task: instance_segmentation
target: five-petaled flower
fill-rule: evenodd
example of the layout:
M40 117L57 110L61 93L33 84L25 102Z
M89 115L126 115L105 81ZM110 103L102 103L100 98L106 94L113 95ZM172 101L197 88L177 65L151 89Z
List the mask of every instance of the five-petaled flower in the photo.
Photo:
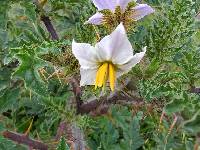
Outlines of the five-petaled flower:
M105 10L109 10L113 13L115 13L116 7L119 6L122 12L123 13L125 12L128 5L132 0L92 0L94 4L98 9L98 11L96 14L89 18L89 20L85 22L88 23L98 25L99 25L105 22L107 17L99 11ZM146 4L135 4L137 5L132 8L130 13L126 13L129 15L127 16L123 14L122 16L122 17L120 16L121 19L120 22L124 22L126 20L131 20L135 21L139 20L145 16L150 14L154 12L154 9L148 5Z
M103 87L106 85L107 81L109 81L111 90L113 91L115 87L116 79L122 75L130 71L133 66L140 62L140 61L143 57L146 51L146 46L143 50L143 52L138 53L134 55L133 54L133 50L131 44L128 39L125 29L122 23L118 25L118 26L111 34L105 37L98 43L93 47L92 45L85 43L77 43L73 40L72 47L72 51L75 56L78 60L80 64L81 68L80 69L81 79L80 84L81 86L88 85L95 85L95 89L98 87Z

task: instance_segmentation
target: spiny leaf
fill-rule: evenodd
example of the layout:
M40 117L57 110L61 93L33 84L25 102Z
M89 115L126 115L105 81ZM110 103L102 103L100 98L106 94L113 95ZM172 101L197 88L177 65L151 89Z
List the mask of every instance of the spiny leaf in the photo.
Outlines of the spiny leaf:
M67 143L66 144L66 140L63 136L60 140L60 141L56 150L70 150L70 149Z
M20 90L18 88L16 89L10 89L6 90L6 91L3 96L0 96L0 110L1 114L3 112L5 112L10 109L13 109L13 106L16 105L16 104L18 100Z
M35 92L41 95L45 96L49 95L47 93L47 87L46 83L42 80L41 79L40 74L39 76L38 70L43 67L47 66L47 63L43 60L37 57L31 56L31 55L27 53L22 53L24 54L17 54L16 56L20 61L20 65L17 70L13 73L13 77L18 77L24 80L25 82L25 86Z

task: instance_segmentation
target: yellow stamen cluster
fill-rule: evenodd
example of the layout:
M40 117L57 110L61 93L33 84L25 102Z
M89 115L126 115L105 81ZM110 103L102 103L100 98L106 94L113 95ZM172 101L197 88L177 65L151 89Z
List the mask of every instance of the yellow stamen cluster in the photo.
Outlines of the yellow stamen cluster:
M102 87L103 85L103 89L104 88L109 77L110 87L113 92L115 87L116 73L115 67L112 63L106 62L102 64L99 68L96 74L95 86L95 90L98 87Z
M134 15L136 15L134 10L133 9L136 5L136 3L134 2L130 2L127 7L125 11L123 12L121 8L119 7L121 6L117 6L115 9L115 10L114 14L111 10L107 9L99 11L103 14L103 23L106 28L109 29L110 32L112 32L112 31L116 26L122 22L124 26L127 31L133 29L134 27L135 20L133 18Z

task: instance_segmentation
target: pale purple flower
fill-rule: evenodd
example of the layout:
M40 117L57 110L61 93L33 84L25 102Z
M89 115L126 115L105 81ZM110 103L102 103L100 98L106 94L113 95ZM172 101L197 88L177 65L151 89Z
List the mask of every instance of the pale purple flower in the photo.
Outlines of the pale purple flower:
M108 9L113 12L115 12L115 8L119 5L123 13L125 10L129 2L133 1L131 0L92 0L95 6L97 7L98 11L105 10L103 9ZM131 9L133 9L133 15L131 16L133 20L137 21L138 20L139 20L145 16L150 14L154 12L155 10L153 8L146 4L136 4L138 5ZM98 12L96 14L89 18L89 20L85 22L88 23L98 25L102 24L103 18L104 17L102 13Z

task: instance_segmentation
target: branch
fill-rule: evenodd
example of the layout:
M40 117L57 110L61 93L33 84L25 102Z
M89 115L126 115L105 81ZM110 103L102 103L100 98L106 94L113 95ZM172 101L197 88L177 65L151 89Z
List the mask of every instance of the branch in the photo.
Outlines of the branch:
M144 104L144 102L142 98L134 97L128 95L121 92L122 90L123 92L123 88L127 87L131 82L132 81L128 81L126 85L119 90L112 94L108 97L106 96L102 97L99 99L94 99L89 102L82 104L79 111L82 114L87 114L89 113L96 116L97 115L99 115L106 114L109 108L112 104L117 104L125 106L135 105L136 106L140 106ZM194 88L190 91L193 93L195 93L200 94L200 88Z
M36 140L31 139L27 136L26 136L23 134L16 133L9 131L4 131L3 134L4 137L13 141L17 142L17 143L26 145L35 149L44 150L48 150L48 146L41 142Z
M191 90L191 94L192 93L200 94L200 88L193 87Z
M78 81L75 77L70 80L70 81L72 88L75 98L76 104L76 110L77 114L81 113L80 110L80 108L83 102L81 100L81 89L79 85Z
M131 85L132 85L132 81L130 80L128 80L118 88L120 89L114 93L110 95L106 95L99 98L98 99L96 98L87 102L83 103L83 102L81 99L81 89L79 86L78 81L76 78L72 78L70 81L71 85L72 85L73 91L75 97L76 103L77 114L90 114L94 116L105 114L109 111L108 110L112 104L131 105L140 105L144 103L144 101L140 98L130 96L124 92L122 91L126 88Z
M56 32L56 31L53 26L49 17L44 15L40 17L42 18L41 19L46 27L49 33L51 34L52 40L59 40L59 38Z
M144 104L144 102L142 98L135 97L128 95L127 94L123 92L123 89L127 87L131 82L130 80L128 81L127 81L125 85L124 85L118 90L112 94L108 96L107 95L105 96L100 97L100 99L94 99L81 105L79 108L79 113L82 114L88 114L88 113L92 114L96 116L97 115L101 115L107 113L108 110L111 105L113 104L130 105L130 104L135 105L139 105Z
M68 137L66 136L68 133L67 123L65 121L61 121L57 130L57 133L55 139L57 141L59 141L62 136Z
M84 137L82 132L76 125L72 124L62 121L59 126L57 132L56 139L55 137L56 142L57 140L58 142L63 135L67 140L67 143L70 145L71 149L76 150L84 150L86 149Z
M51 21L49 17L44 14L46 13L42 13L41 18L41 19L43 22L46 28L50 34L52 38L52 40L59 40L58 34L57 33L52 23L51 22ZM42 7L38 0L33 0L33 2L36 6L39 11L44 12L43 8Z

